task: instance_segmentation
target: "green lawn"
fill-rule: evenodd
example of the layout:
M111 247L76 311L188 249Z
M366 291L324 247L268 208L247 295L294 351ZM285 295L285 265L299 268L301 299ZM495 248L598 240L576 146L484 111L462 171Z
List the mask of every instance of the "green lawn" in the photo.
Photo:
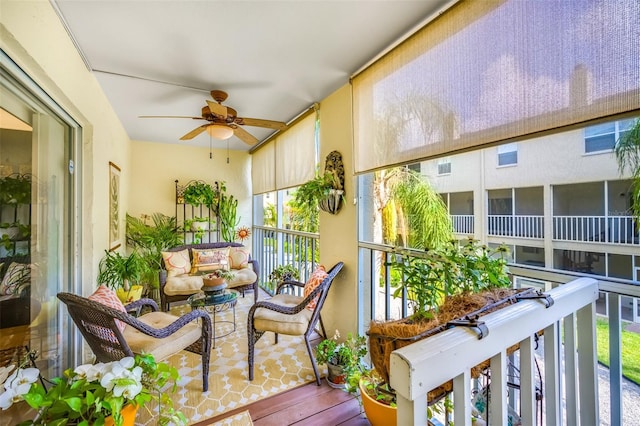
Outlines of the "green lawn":
M622 338L622 375L626 378L640 385L640 334L623 330L626 323L623 323ZM608 320L603 318L597 318L597 349L599 362L609 367L609 327Z

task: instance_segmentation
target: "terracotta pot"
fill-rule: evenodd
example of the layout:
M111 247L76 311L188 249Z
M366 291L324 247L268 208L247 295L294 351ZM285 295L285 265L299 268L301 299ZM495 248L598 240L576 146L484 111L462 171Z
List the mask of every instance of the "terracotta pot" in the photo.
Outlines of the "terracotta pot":
M389 405L381 403L377 401L367 394L367 392L361 380L359 384L360 392L365 413L372 426L397 426L397 407L393 407Z
M139 406L134 404L127 404L122 408L121 413L123 417L123 421L122 426L135 426L135 420ZM114 426L115 424L114 419L110 416L105 419L105 426Z

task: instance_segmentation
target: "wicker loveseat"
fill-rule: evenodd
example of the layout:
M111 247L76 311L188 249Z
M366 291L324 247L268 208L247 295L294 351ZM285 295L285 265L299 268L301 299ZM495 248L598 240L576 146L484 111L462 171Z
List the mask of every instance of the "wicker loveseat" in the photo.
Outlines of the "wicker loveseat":
M203 251L230 248L228 263L234 275L233 279L227 281L227 288L241 291L243 296L246 290L253 290L255 303L258 299L258 288L259 266L258 261L252 259L246 247L240 243L232 242L216 242L212 243L191 244L178 246L170 249L163 253L162 268L159 275L161 307L162 311L169 311L171 303L185 300L191 295L199 292L202 285L202 274L192 274L193 268L189 271L183 271L177 274L173 272L170 263L170 257L172 253L184 255L186 249L188 252L188 262L195 266L194 257ZM235 254L244 252L247 260L241 267L234 263Z

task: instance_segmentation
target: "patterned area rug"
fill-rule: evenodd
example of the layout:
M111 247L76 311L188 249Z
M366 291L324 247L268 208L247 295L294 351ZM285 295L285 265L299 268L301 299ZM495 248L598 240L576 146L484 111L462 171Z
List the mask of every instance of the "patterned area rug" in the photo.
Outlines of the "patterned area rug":
M206 426L249 426L253 425L253 423L249 412L245 410L239 413L235 414L216 422L209 423L209 424L205 423Z
M305 346L303 337L279 335L279 343L275 346L273 333L265 333L255 347L254 381L248 381L247 343L247 314L253 303L253 293L247 293L245 297L239 296L235 309L236 328L233 332L233 309L216 313L216 336L230 334L216 339L211 355L208 392L202 392L202 380L201 359L199 355L183 351L169 358L168 362L177 367L182 378L179 384L177 392L173 395L174 407L182 412L189 420L189 424L199 422L253 402L315 380L313 370ZM155 425L153 415L143 409L138 412L136 424L145 425ZM172 313L179 315L187 311L190 307L182 305L172 308ZM261 293L259 300L264 300L264 293Z

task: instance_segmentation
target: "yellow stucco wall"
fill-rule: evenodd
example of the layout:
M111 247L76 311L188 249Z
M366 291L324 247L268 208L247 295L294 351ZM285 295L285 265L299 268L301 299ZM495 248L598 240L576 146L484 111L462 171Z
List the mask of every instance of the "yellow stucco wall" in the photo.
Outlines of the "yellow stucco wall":
M132 168L130 164L129 139L125 131L94 76L87 69L48 0L33 0L28 1L0 1L0 47L50 96L79 123L83 130L83 140L80 148L82 157L76 164L76 170L81 170L83 186L81 191L82 255L81 279L84 293L90 293L94 289L98 263L108 245L108 186L109 160L122 167L121 183L123 190L120 210L121 224L124 228L124 213L127 209L127 191Z
M324 167L326 156L335 149L342 154L345 171L345 202L340 212L336 216L320 211L320 243L321 263L328 268L342 260L346 266L333 284L322 312L322 316L330 338L336 328L340 331L341 336L346 336L346 332L357 332L358 291L357 234L357 207L353 202L355 195L355 179L353 175L353 153L351 111L351 88L347 83L320 103L320 141L321 167Z
M251 159L248 152L229 150L229 163L226 162L227 156L227 149L213 149L213 159L209 159L209 149L175 144L169 144L139 141L133 141L131 148L132 164L128 213L139 218L141 214L158 212L175 217L175 179L183 186L191 180L202 180L212 184L216 181L226 181L227 194L232 195L238 200L237 212L240 219L239 226L252 226L251 203L252 202L250 173ZM250 245L251 241L247 240L243 244Z

